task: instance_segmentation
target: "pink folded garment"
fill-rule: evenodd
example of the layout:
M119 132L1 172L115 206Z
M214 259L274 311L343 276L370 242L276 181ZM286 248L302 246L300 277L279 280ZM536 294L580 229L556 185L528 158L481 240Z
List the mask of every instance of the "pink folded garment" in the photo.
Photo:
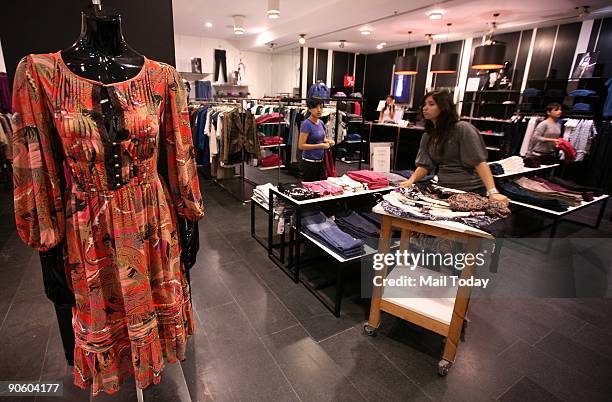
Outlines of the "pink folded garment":
M263 145L274 145L283 144L283 140L282 137L278 136L272 136L268 137L262 137L260 140L260 144Z
M387 178L379 173L367 170L361 170L357 171L350 171L346 174L352 179L359 182L366 184L368 188L372 190L387 187L389 186L389 182Z
M344 193L343 188L325 180L309 182L302 182L302 185L306 188L314 192L318 193L321 197L331 195L340 195Z

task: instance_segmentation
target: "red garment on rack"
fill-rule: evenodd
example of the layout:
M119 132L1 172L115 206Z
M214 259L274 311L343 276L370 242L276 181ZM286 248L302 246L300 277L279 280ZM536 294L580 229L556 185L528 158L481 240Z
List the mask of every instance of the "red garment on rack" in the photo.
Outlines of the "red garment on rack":
M331 149L327 149L324 154L325 176L325 178L330 177L337 177L337 173L336 172L334 159L332 150Z
M265 114L257 118L256 121L257 124L272 123L277 123L283 121L283 116L279 113L272 113L268 114Z
M265 146L266 145L277 145L282 144L284 143L282 137L278 136L270 136L268 137L262 137L260 140L260 144Z
M276 154L272 154L268 156L261 159L260 164L261 167L271 167L280 166L282 165L282 161L278 155Z

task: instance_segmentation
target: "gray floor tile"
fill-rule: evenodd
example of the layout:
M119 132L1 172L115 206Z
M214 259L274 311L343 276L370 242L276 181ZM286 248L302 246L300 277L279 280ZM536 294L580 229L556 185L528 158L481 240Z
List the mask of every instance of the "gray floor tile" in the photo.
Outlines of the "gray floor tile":
M586 323L578 332L577 330L572 339L576 342L596 352L601 354L609 359L612 359L612 332L603 331L591 324Z
M277 332L295 325L299 322L296 319L279 299L271 291L266 291L257 297L245 296L238 297L237 301L240 306L246 315L248 320L258 333L259 335L270 334Z
M366 399L378 401L423 401L430 400L417 385L392 364L371 345L366 337L361 335L359 330L353 328L320 343L322 347L341 369L341 373L348 378Z
M302 401L357 401L364 400L363 397L344 375L342 375L340 367L330 358L323 348L312 339L300 325L297 325L278 333L264 337L264 342L293 386Z
M542 402L561 402L561 400L556 397L527 377L523 377L520 381L509 389L509 390L499 397L499 402L521 402L525 401Z

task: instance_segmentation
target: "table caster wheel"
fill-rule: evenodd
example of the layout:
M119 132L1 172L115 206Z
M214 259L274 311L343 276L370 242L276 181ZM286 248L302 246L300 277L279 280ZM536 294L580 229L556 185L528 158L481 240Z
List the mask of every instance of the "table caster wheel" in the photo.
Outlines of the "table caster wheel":
M376 334L377 328L376 328L372 326L368 323L365 323L363 326L363 333L367 335L368 336L376 336Z
M443 359L439 361L438 368L438 374L443 377L447 375L449 370L452 365L452 363L446 360Z

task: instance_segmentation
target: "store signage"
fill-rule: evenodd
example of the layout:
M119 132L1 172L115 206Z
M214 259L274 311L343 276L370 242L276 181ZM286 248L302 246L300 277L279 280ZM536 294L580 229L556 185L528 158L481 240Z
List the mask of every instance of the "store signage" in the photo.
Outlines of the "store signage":
M345 75L344 78L344 87L351 87L351 88L355 86L355 76L353 75Z
M370 143L370 155L371 167L373 171L383 173L389 173L391 165L391 152L393 143L389 142L384 142L380 143Z

